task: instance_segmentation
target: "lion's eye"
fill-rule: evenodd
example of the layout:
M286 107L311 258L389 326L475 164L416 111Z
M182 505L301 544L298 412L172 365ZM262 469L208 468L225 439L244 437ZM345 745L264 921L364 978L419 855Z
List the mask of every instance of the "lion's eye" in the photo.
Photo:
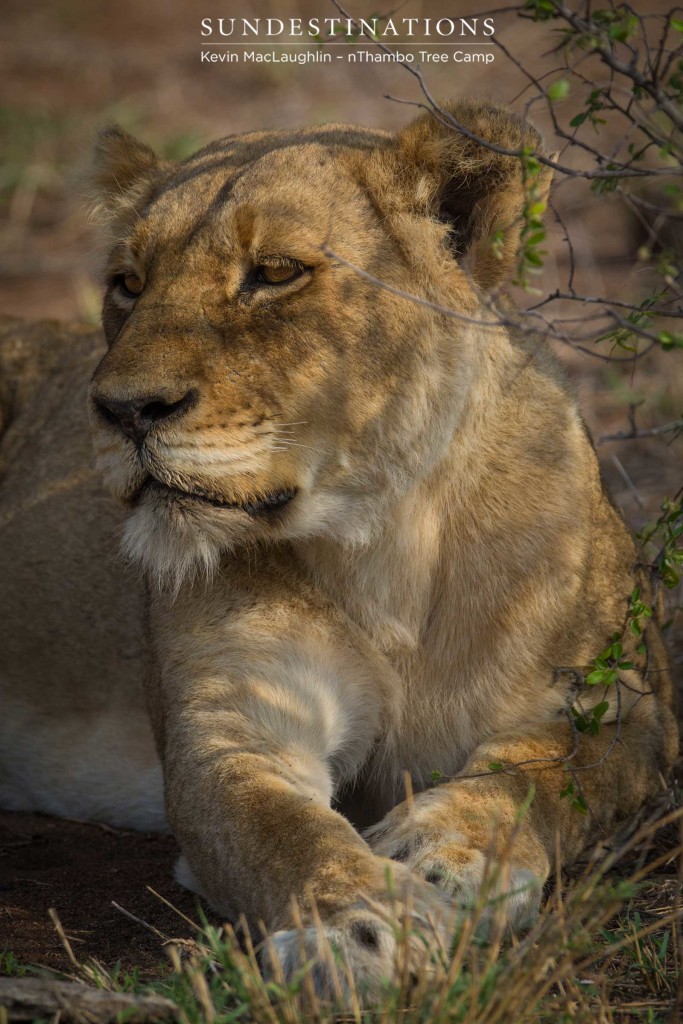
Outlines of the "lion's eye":
M288 283L296 279L303 273L303 269L299 266L295 264L283 264L279 265L263 265L256 268L255 275L256 281L261 284L267 284L276 285Z
M143 292L143 281L135 274L120 274L115 277L113 283L125 297L135 299Z

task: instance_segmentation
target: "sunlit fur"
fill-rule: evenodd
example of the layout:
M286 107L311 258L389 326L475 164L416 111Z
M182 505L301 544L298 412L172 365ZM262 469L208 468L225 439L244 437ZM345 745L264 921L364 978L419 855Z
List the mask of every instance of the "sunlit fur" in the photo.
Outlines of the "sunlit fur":
M619 690L577 689L577 678L626 622L629 595L637 583L646 602L655 600L626 528L603 489L595 456L573 396L541 340L498 324L484 300L513 274L526 195L518 161L474 143L439 119L424 115L396 136L338 125L226 138L179 165L160 163L149 149L116 128L100 137L94 179L109 250L103 318L107 351L92 331L8 327L1 352L11 423L2 442L7 477L0 505L0 558L16 591L2 607L0 687L13 695L0 774L0 799L14 807L80 812L141 827L139 780L155 765L140 693L143 665L154 737L163 768L167 816L184 852L184 877L223 915L266 923L291 973L299 918L306 950L317 915L370 999L394 968L397 946L386 912L404 913L444 938L446 900L461 905L477 896L488 858L502 856L511 840L507 914L513 928L532 918L558 848L566 862L655 793L677 750L671 681L657 626L647 626L647 660L625 639L625 657L634 662ZM502 151L542 145L533 127L491 104L457 102L448 109ZM92 748L79 761L79 740L106 721L98 736L131 736L127 758L113 756L106 788ZM584 707L610 701L599 737L584 736L576 750L566 715L577 697ZM145 436L129 437L110 409L134 400L140 408L183 411L156 419ZM581 816L560 794L568 778L561 761L569 755L591 813ZM119 506L107 499L86 464L85 395L88 380L95 463ZM282 285L269 285L259 266L294 267ZM131 274L144 286L136 299L120 287ZM420 940L408 952L410 971L421 972ZM141 565L148 586L145 614L135 575ZM114 557L121 538L133 571ZM56 741L44 743L46 708ZM536 182L539 196L550 184L544 171ZM404 801L408 772L415 797ZM127 817L126 793L139 809Z

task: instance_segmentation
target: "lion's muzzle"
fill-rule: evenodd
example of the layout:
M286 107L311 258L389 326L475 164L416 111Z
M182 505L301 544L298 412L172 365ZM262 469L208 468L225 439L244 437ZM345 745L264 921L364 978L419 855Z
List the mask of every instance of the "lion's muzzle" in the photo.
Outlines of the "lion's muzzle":
M112 397L105 393L93 394L93 401L96 411L106 422L119 428L123 433L137 444L142 444L151 430L161 422L166 423L169 419L178 420L197 404L197 390L190 389L179 398L161 392L153 395L136 396L125 400Z

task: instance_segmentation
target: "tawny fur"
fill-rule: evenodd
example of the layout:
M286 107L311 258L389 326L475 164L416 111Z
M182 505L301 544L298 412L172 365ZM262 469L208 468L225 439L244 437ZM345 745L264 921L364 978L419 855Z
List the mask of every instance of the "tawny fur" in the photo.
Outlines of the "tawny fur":
M414 907L424 920L442 905L437 887L460 903L475 898L494 831L499 850L516 829L509 918L517 926L534 915L557 843L568 863L592 840L595 818L577 814L560 796L572 735L565 719L575 677L556 668L584 669L626 621L629 595L637 583L650 598L629 533L607 496L573 395L543 345L497 325L481 297L513 271L525 192L517 160L491 153L426 115L395 136L341 126L230 137L171 167L117 128L102 136L97 166L98 210L115 242L108 260L104 317L106 355L96 332L45 325L27 330L9 323L2 341L3 423L0 545L9 584L1 611L3 734L0 799L5 805L156 828L162 821L158 772L141 700L143 674L164 781L167 817L184 850L184 878L223 913L266 923L289 970L294 969L291 897L310 927L313 901L362 986L392 971L394 935L366 898L387 906L386 858L393 858L398 897L412 883ZM677 751L671 680L655 624L648 626L649 678L635 652L619 716L614 695L600 737L583 740L573 765L603 764L580 775L584 796L606 829L654 794ZM503 108L463 102L450 107L457 119L506 149L541 145L535 131ZM100 412L103 404L143 398L168 405L192 395L182 414L159 421L139 446ZM113 555L122 531L124 551L143 567L149 588L147 641L143 642L142 587ZM86 451L85 392L93 370L90 398L95 464L121 510L101 492ZM263 285L256 268L286 265L296 270L285 285ZM293 490L296 496L278 513L252 511L265 496ZM534 758L548 762L491 775L491 762L512 766ZM412 807L401 802L406 770L417 793ZM533 781L537 792L521 826L515 824ZM142 287L137 300L119 286L126 274ZM372 826L364 839L349 821Z

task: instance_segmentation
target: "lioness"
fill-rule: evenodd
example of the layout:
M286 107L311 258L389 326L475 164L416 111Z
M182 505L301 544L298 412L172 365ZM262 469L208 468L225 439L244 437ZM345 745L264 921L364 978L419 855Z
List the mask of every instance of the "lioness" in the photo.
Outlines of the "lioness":
M165 813L184 853L181 876L223 914L266 924L289 973L299 965L298 916L313 956L315 913L368 990L394 969L395 937L383 909L410 896L418 921L436 917L445 897L461 904L476 897L491 841L501 850L516 827L507 909L512 927L532 918L557 845L568 863L589 843L597 822L607 829L654 793L677 751L671 680L656 625L647 624L644 651L626 630L632 591L649 604L653 596L628 532L601 484L598 464L571 391L542 343L506 329L485 299L514 269L526 189L514 151L541 146L536 131L504 108L462 100L448 109L492 150L426 113L396 135L338 125L228 137L174 166L116 127L98 141L96 183L111 239L103 313L106 353L92 329L6 325L2 348L2 671L0 803L145 829L164 828ZM610 688L582 685L592 662L617 633L628 664ZM578 736L569 709L584 714L608 700L598 736ZM569 767L592 814L580 815L561 796ZM116 556L121 534L126 554L144 569L148 595ZM87 392L97 468L88 465ZM143 675L158 759L143 707ZM406 803L404 773L409 772L416 795Z

